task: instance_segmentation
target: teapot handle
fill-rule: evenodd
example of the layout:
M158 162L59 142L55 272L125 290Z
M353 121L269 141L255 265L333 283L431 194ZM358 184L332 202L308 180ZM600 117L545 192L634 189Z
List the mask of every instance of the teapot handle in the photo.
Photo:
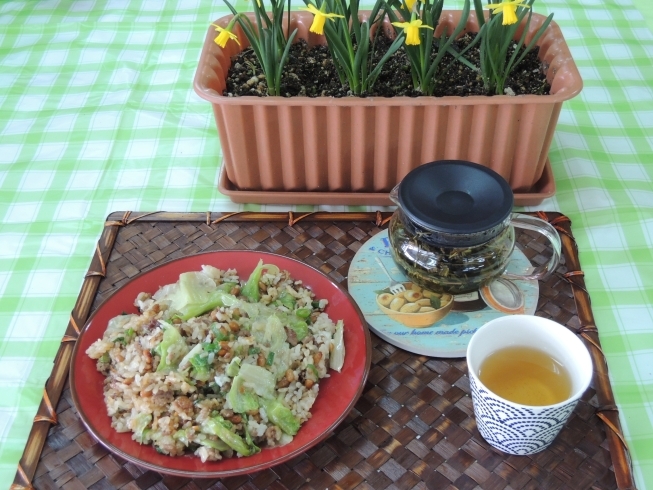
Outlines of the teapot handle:
M518 213L513 213L511 217L511 224L515 227L530 230L544 235L549 241L553 250L552 255L548 262L537 267L529 274L523 275L504 272L502 277L510 279L529 279L534 280L546 278L551 273L555 270L559 262L561 253L561 242L559 234L553 226L547 222L541 219Z

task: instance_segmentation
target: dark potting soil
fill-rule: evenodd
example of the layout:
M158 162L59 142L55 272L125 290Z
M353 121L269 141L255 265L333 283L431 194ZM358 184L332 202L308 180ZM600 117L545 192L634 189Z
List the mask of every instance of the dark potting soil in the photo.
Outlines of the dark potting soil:
M288 97L297 96L317 97L321 96L344 97L352 95L347 87L341 84L328 48L324 46L316 46L310 49L304 40L291 46L281 81L281 95ZM252 48L247 48L233 58L228 75L225 96L267 96L267 83ZM440 63L440 74L436 82L435 96L453 96L492 95L485 90L480 74L460 62L454 61L448 53ZM404 96L416 97L423 95L413 87L409 61L404 51L400 48L385 64L372 90L362 96L379 96L383 97ZM549 94L550 86L546 79L546 67L538 57L538 47L528 53L506 82L505 87L515 95L532 94ZM374 46L376 61L386 52L392 41L382 33L377 39ZM479 52L478 46L474 46L464 55L474 66L478 66ZM475 35L470 33L462 37L453 44L454 49L463 50Z

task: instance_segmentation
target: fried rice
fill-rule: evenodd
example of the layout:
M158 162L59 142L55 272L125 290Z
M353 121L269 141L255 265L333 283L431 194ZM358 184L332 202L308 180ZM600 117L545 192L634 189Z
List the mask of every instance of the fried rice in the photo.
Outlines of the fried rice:
M97 369L104 374L104 399L112 427L119 432L131 432L134 440L141 444L152 444L158 452L172 456L194 454L206 462L234 456L249 456L265 448L289 443L302 424L311 417L310 411L318 394L320 379L328 376L328 368L341 370L344 360L343 321L333 322L324 311L328 301L316 299L311 291L287 272L261 262L246 281L241 281L235 269L220 270L212 266L202 266L202 270L181 274L178 283L163 286L153 295L141 292L134 302L141 314L124 314L111 319L104 334L85 353L97 361Z

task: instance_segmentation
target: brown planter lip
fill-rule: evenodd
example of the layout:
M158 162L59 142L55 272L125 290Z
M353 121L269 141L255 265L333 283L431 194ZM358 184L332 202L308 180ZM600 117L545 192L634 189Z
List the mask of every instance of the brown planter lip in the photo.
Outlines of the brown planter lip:
M311 191L302 192L292 191L279 191L245 190L238 189L230 182L223 165L220 172L218 189L220 193L228 197L236 203L278 204L301 205L357 205L380 206L387 207L396 205L390 200L388 192L361 192ZM519 206L536 206L542 203L544 199L552 197L556 191L556 186L550 161L547 159L542 176L529 192L514 192L514 205Z
M544 95L523 95L513 96L505 95L483 96L476 95L467 97L453 96L435 97L431 96L409 97L404 96L390 97L317 97L295 96L291 97L271 96L266 97L246 96L233 97L223 96L207 86L199 68L195 75L193 85L198 96L212 103L227 105L252 105L275 106L282 104L288 106L344 106L348 107L357 106L419 106L488 105L519 104L548 104L566 101L576 96L582 90L583 82L558 24L552 20L544 35L538 41L537 45L541 46L549 42L556 43L547 49L551 53L547 77L550 83L560 70L564 71L567 79L561 88L553 93ZM227 55L225 50L214 43L215 29L209 25L206 36L211 42L205 42L200 57L200 66L205 58ZM307 33L314 16L308 12L292 11L290 23ZM455 25L461 11L443 10L441 18L440 26ZM477 32L478 26L475 12L471 12L468 20L467 27L463 32ZM533 12L531 25L541 25L547 17ZM233 15L229 15L217 19L214 24L225 27ZM323 36L310 35L312 44L323 43ZM249 44L242 33L239 38L244 49ZM362 11L363 16L368 11Z

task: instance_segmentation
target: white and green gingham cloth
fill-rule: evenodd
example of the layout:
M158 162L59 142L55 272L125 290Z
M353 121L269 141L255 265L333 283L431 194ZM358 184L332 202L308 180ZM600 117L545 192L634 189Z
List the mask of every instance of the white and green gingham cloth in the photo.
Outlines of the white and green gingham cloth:
M221 153L210 105L193 94L192 81L207 26L228 11L218 0L3 0L0 4L0 486L10 487L58 347L108 213L115 211L185 211L288 210L287 206L235 205L217 191ZM550 155L557 184L557 195L534 209L562 211L571 218L625 433L631 452L638 487L653 489L653 129L653 15L645 0L638 0L649 16L646 20L630 0L536 0L535 12L554 12L585 82L582 94L564 105ZM446 0L445 8L459 8L459 0ZM347 210L342 207L323 207L327 210ZM237 7L250 7L242 0Z

